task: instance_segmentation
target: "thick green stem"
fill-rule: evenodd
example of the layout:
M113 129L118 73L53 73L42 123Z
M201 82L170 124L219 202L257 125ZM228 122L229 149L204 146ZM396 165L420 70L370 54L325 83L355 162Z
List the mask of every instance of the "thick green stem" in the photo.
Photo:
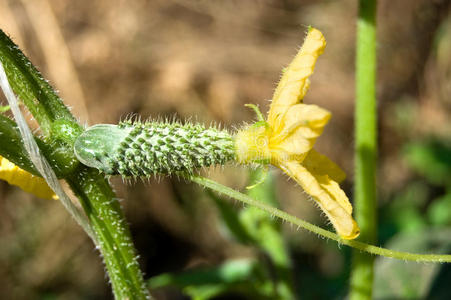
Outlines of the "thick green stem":
M377 142L377 115L375 90L376 74L376 0L360 0L357 27L356 80L355 136L355 195L354 199L355 211L355 216L361 230L360 239L366 242L375 243L377 234L376 176ZM350 300L372 299L373 271L374 256L358 251L353 251L353 262L351 274Z
M25 170L33 174L33 175L40 176L39 172L38 172L33 164L29 158L25 148L22 141L22 138L15 122L5 116L0 114L0 156L4 157L16 165Z
M43 133L47 136L50 134L52 122L59 119L75 122L75 119L47 81L43 79L43 77L22 52L2 30L0 30L0 58L4 67L10 83L14 91L27 107L38 122Z
M83 130L53 89L14 43L9 38L4 32L0 30L0 60L5 70L8 80L14 91L20 98L37 121L44 136L44 140L38 142L42 152L54 171L62 178L66 179L71 187L79 198L94 231L98 244L99 249L103 256L116 299L143 299L150 298L137 262L137 258L128 227L114 193L105 178L96 170L82 166L75 157L73 149L74 141ZM22 141L14 122L1 118L0 134L7 133L1 139L6 141L0 145L2 154L13 162L31 171L36 171L23 149ZM16 143L14 147L5 143Z
M66 179L69 184L79 199L97 235L106 266L108 270L116 299L146 299L150 297L139 268L136 254L129 230L118 201L105 178L96 170L85 167L81 167L78 171Z
M7 117L0 114L0 155L13 162L21 168L37 176L41 176L28 156L28 154L24 146L21 134L16 123ZM58 143L45 143L42 139L35 137L35 140L44 156L52 163L52 167L58 178L62 178L74 171L78 167L79 163L74 157L72 153L68 153L64 146Z
M117 299L145 299L148 295L137 261L136 255L127 225L117 200L106 180L95 170L81 166L66 178L71 187L79 198L82 205L96 234L104 260L110 275L114 293ZM1 145L0 154L18 165L24 166L32 172L37 173L24 148L20 135L14 122L6 117L0 114L0 139ZM48 161L55 163L54 152L48 150L42 140L36 139ZM52 164L53 168L57 167Z

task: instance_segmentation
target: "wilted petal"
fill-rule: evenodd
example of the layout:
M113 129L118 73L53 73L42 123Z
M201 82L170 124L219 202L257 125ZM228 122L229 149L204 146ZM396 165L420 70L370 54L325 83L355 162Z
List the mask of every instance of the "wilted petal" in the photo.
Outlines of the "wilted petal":
M345 239L354 239L359 235L360 231L358 226L351 215L352 209L346 196L343 191L339 188L337 183L333 181L326 175L315 175L310 173L308 169L304 167L299 163L295 161L284 161L279 167L288 175L298 182L305 191L307 193L311 195L328 217L338 234Z

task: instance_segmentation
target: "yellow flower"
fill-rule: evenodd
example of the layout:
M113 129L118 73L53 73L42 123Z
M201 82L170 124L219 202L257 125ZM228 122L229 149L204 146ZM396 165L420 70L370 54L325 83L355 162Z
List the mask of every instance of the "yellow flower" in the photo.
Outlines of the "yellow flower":
M35 176L28 172L20 168L5 158L0 156L0 179L6 181L10 184L15 185L19 187L23 190L32 194L40 198L47 199L59 199L50 188L47 184L43 178Z
M264 120L256 108L260 121L239 131L236 136L236 145L237 157L240 163L269 163L275 165L296 181L304 189L306 193L310 194L327 216L340 236L345 239L353 239L357 237L360 231L352 216L352 207L345 193L340 189L339 184L345 177L344 172L334 163L325 156L320 154L313 149L316 138L320 135L331 116L329 112L315 105L302 104L302 101L309 87L309 77L312 73L317 59L323 52L326 45L325 38L319 30L310 28L302 47L297 55L285 71L274 93L267 120Z

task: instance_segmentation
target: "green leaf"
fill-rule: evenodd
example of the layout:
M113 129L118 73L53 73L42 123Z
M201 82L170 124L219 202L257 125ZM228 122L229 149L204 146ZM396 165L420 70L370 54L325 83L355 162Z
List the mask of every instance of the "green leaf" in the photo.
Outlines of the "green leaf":
M427 212L428 218L432 224L442 226L451 224L451 193L449 193L439 198L434 200Z
M239 283L252 278L258 273L257 268L257 263L252 260L233 260L216 267L205 268L177 273L167 273L152 277L147 283L150 289L154 289L169 286L175 286L183 288L187 286L193 286L223 284Z
M451 185L451 142L430 138L432 139L419 143L414 143L407 145L404 151L404 155L409 165L417 172L428 179L431 183L442 185Z
M441 264L419 264L396 260L390 260L378 258L375 265L374 298L377 299L432 299L427 297L432 283L440 270ZM399 234L390 240L386 246L395 249L409 249L410 251L421 252L448 253L451 249L451 229L444 229L436 230L428 228L423 231Z
M254 238L249 233L247 229L242 222L239 217L239 211L230 203L219 197L211 191L207 189L207 193L214 202L220 214L221 220L223 224L227 229L228 233L232 235L237 241L243 244L248 244L255 243Z

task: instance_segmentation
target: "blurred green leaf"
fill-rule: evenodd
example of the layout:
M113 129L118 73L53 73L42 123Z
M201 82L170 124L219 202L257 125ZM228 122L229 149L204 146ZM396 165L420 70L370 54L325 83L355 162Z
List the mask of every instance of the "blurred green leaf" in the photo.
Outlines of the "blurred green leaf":
M285 244L280 223L265 212L255 207L245 207L238 211L227 202L222 200L213 193L208 193L214 201L220 213L223 224L227 226L228 231L241 243L252 245L265 255L268 259L262 260L266 275L265 284L269 294L279 299L295 299L292 282L291 267L291 261ZM250 171L250 182L253 186L248 191L249 196L271 206L278 207L275 191L275 184L273 175L267 171L259 169Z
M252 237L256 240L256 247L260 248L270 259L274 279L274 294L281 299L295 299L291 270L291 262L283 236L280 222L261 210L255 207L248 207L240 212L240 219L244 226ZM248 195L253 198L275 207L279 207L275 192L275 182L274 177L270 172L260 169L250 171L250 182L257 182L257 185L248 191Z
M378 257L375 262L374 299L432 299L427 297L432 285L440 270L441 265L437 264L420 264L413 262L408 262ZM451 229L434 229L428 228L425 230L414 232L398 234L385 245L388 248L396 250L407 250L411 252L432 253L448 253L451 249ZM435 298L438 299L450 299L448 298ZM449 281L443 284L449 285Z
M440 197L433 202L429 208L427 214L431 224L440 226L447 225L451 225L451 193L448 193L441 197Z
M382 219L382 223L390 222L396 226L396 231L411 232L415 232L422 229L428 225L422 213L422 209L426 205L428 198L428 193L429 189L428 185L420 181L415 181L410 183L401 191L396 195L387 210L387 212Z
M408 163L413 169L432 183L440 185L451 185L451 142L435 139L431 139L423 142L412 143L406 146L404 153L404 155Z
M192 299L193 300L205 300L210 299L223 293L226 292L227 287L226 286L221 284L216 284L218 285L212 285L192 286L188 286L183 289L184 293L191 297Z
M442 264L438 273L435 277L433 282L430 284L428 293L425 299L432 300L448 300L450 295L449 286L449 282L451 282L451 264Z
M250 235L245 227L242 223L239 218L238 210L228 201L223 200L210 190L207 190L207 192L210 197L214 202L221 216L221 220L230 234L239 242L243 244L250 244L255 242L254 238Z
M148 280L148 288L154 289L171 286L178 287L194 299L208 299L223 293L228 292L238 291L244 294L261 299L270 299L265 277L258 262L251 260L232 260L216 267L205 268L177 273L167 273L156 276Z
M148 285L151 289L158 288L170 285L174 286L183 287L190 285L203 285L228 284L242 282L248 279L257 273L257 263L252 260L232 260L217 267L205 268L197 270L191 270L179 273L168 273L156 276L152 278L148 281Z

